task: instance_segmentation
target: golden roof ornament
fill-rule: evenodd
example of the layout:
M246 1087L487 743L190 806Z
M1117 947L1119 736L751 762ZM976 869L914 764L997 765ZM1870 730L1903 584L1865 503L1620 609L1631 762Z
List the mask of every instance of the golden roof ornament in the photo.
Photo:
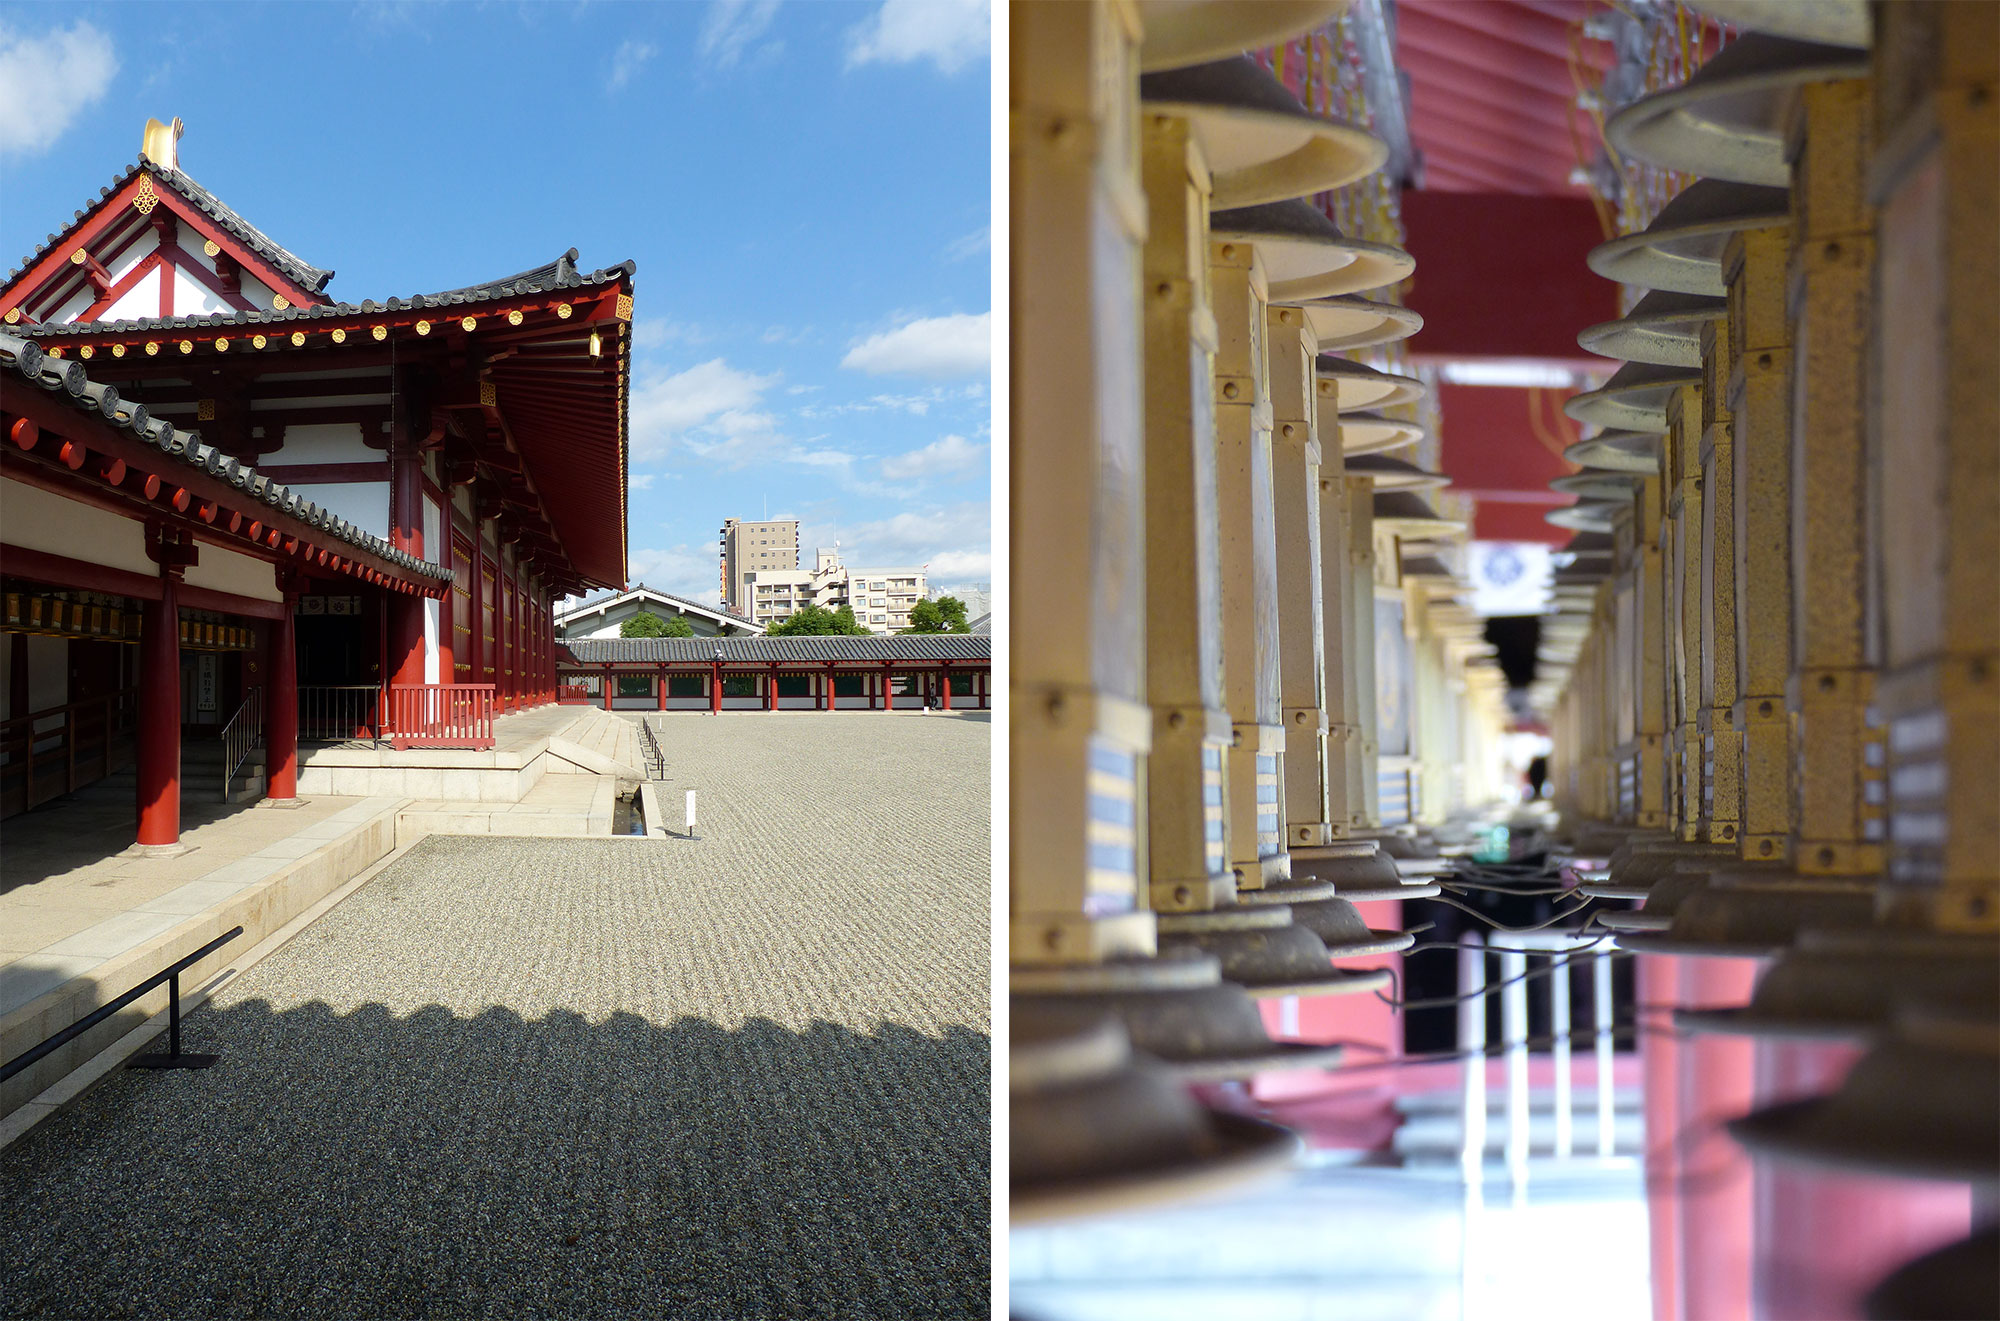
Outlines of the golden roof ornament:
M142 157L168 169L177 169L178 141L184 132L184 122L177 116L170 125L149 117L144 130L141 152Z

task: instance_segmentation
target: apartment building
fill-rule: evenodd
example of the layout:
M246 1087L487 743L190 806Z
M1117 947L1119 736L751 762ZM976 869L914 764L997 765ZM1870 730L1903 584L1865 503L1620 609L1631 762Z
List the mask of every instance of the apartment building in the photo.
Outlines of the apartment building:
M812 571L795 568L754 571L745 575L745 606L741 612L766 627L779 623L807 604L833 610L850 606L858 622L874 633L892 633L908 626L910 609L926 594L927 573L923 567L851 568L844 565L837 548L817 550Z
M799 570L799 522L794 519L747 521L730 518L725 520L720 530L720 584L723 606L730 611L748 616L750 595L747 585L749 575Z

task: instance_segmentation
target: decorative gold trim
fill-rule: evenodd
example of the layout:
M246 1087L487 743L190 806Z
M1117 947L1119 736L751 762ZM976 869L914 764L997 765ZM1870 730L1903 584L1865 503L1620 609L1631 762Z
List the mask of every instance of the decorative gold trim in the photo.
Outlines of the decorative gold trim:
M432 323L427 319L420 319L415 324L416 333L420 336L428 336L432 328Z
M497 407L497 386L489 380L481 380L480 385L480 402L483 407Z
M302 346L305 341L305 333L298 331L293 331L290 337L291 343L295 346Z
M462 329L469 332L475 329L476 323L476 318L469 315L462 318L460 322Z
M203 398L198 401L198 421L211 421L215 419L216 401L212 398Z
M80 358L88 359L94 356L94 350L90 345L85 345L80 348L79 352Z
M287 298L281 295L274 295L273 305L276 310L286 310L290 308L291 304Z
M145 346L145 350L148 356L157 356L160 349L159 341L148 341Z
M230 342L227 337L218 337L214 342L214 347L217 352L227 352Z
M574 313L574 309L571 304L563 303L556 306L556 313L559 319L566 320L571 318Z
M132 205L141 215L148 215L158 205L159 198L153 186L150 174L142 174L138 188L132 200Z
M127 350L127 346L122 343L117 343L112 346L111 351L114 357L119 358L126 356Z
M60 345L47 350L47 356L51 358L59 359L63 357L64 351Z
M387 327L378 323L373 327L371 332L373 339L379 342L386 340L388 332Z
M219 255L221 251L219 244L211 239L203 242L203 252L210 257L215 257Z
M7 324L17 324L21 317L21 312L19 308L10 308L5 315L5 320Z
M631 320L633 311L633 300L631 296L626 294L622 294L617 297L615 304L615 315L618 319L627 321Z
M518 309L514 309L509 311L507 319L510 326L518 326L522 324L524 318L522 312Z
M338 344L344 343L346 339L346 331L342 328L335 328L331 333L331 339L333 343Z
M252 343L254 348L261 350L267 346L268 341L266 336L260 333L253 336Z
M191 340L183 339L178 343L179 351L183 354L191 354L194 346Z
M86 262L88 256L84 248L80 247L73 251L70 257L70 261L74 264L81 266Z

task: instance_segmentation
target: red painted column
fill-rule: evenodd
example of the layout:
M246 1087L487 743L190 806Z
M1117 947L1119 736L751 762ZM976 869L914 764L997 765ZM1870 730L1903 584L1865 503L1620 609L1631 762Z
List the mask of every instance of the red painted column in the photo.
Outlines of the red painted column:
M1754 1104L1754 1041L1747 1037L1703 1032L1681 1046L1679 1171L1681 1179L1682 1308L1689 1321L1750 1316L1754 1220L1751 1170L1747 1153L1730 1138L1721 1124L1751 1110ZM1747 1003L1764 960L1712 958L1685 958L1679 1003L1694 1008L1735 1007Z
M941 698L941 709L947 712L952 711L950 672L948 667L940 666Z
M893 712L893 694L891 681L892 675L892 662L884 662L880 677L880 682L882 693L882 710Z
M140 700L137 735L137 844L162 848L178 844L180 818L180 747L181 687L177 598L179 568L162 568L160 599L143 602L139 678Z
M614 677L610 668L606 666L602 681L602 708L607 711L612 710L612 696L614 688Z
M774 664L769 667L769 671L766 676L766 695L765 708L768 712L777 710L777 666Z
M835 709L834 698L835 667L830 661L826 667L822 697L822 710L831 711Z
M655 676L656 680L656 695L657 709L663 711L667 709L668 680L669 676L665 664L656 668Z
M296 802L298 706L294 617L296 591L285 591L283 616L269 623L270 635L268 691L266 706L266 739L269 770L266 798L271 801Z
M711 662L711 713L720 713L722 709L722 681L721 670L719 662Z
M1636 975L1639 1040L1642 1072L1645 1145L1643 1164L1648 1210L1652 1317L1657 1321L1679 1321L1681 1304L1680 1177L1683 1169L1676 1157L1681 1112L1678 1079L1682 1046L1673 1034L1671 1007L1679 1000L1682 959L1650 955L1639 957Z

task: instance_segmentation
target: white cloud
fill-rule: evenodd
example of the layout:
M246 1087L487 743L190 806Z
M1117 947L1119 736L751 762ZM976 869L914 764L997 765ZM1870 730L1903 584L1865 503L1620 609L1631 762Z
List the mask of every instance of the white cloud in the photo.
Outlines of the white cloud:
M614 55L607 90L615 92L625 86L645 63L657 55L657 48L651 44L629 39L622 43Z
M978 501L921 512L903 512L883 519L848 525L809 524L801 529L801 545L832 546L838 540L845 563L856 568L931 565L931 573L961 580L987 577L990 571L991 514L987 502Z
M633 474L628 477L628 489L642 491L652 489L657 475L649 472L640 474Z
M695 546L683 543L669 547L632 550L628 556L628 573L630 581L714 605L720 602L719 567L719 542L711 541Z
M721 428L725 434L740 434L759 424L769 424L769 416L753 412L763 392L778 381L777 375L760 375L731 368L722 358L716 358L671 375L647 373L634 388L630 402L630 431L634 456L645 460L659 457L676 441L697 427Z
M780 0L712 0L698 40L698 52L718 69L729 69L741 63L749 47L771 28Z
M949 434L932 443L900 455L891 456L883 461L882 470L885 477L897 481L954 475L983 466L986 446L954 434Z
M81 20L68 29L53 29L43 37L28 37L0 25L0 154L38 155L52 147L79 112L101 99L119 66L109 36Z
M885 0L873 16L851 32L847 61L849 68L875 62L899 64L928 60L948 75L986 57L990 39L991 21L988 0Z
M879 375L908 375L935 379L988 374L991 361L991 313L950 315L913 321L897 329L869 337L853 347L842 360L841 366Z
M948 261L958 261L967 259L989 250L991 241L990 226L982 226L977 230L956 239L946 247L945 255Z

